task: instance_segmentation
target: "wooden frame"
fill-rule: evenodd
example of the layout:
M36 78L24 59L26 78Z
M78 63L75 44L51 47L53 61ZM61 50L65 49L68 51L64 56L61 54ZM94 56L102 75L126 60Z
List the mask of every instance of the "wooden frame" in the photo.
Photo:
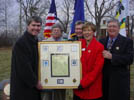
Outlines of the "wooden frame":
M81 65L80 61L81 53L81 42L79 41L63 41L61 42L49 41L38 42L39 60L39 80L40 80L42 85L44 89L67 89L77 88L80 83L81 75Z

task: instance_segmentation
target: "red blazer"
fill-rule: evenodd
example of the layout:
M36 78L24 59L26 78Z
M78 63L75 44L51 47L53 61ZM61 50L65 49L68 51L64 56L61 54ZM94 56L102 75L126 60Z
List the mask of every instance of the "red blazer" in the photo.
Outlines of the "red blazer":
M82 67L82 81L81 79L80 83L84 89L81 90L75 89L74 90L75 95L79 96L82 99L96 99L100 97L102 97L102 68L104 63L104 59L102 53L102 52L104 49L103 45L100 43L94 38L93 38L87 48L86 44L86 40L84 39L81 40L82 44L82 55L81 59Z

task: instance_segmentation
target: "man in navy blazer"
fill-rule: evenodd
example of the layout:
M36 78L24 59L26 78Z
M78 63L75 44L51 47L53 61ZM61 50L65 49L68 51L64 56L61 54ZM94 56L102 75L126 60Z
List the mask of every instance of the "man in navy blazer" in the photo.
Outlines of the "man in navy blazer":
M105 49L103 52L103 55L105 59L103 71L103 100L129 100L130 80L129 75L130 73L128 67L133 61L133 41L130 39L120 35L119 32L120 28L120 24L117 19L112 19L108 21L107 29L108 35L106 38L100 40L100 42L104 45Z

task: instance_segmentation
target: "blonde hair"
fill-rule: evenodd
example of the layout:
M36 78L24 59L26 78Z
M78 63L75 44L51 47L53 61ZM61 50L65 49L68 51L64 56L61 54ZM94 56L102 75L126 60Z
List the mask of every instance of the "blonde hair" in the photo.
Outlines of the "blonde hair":
M86 23L82 26L82 30L86 28L89 28L89 26L94 33L96 30L96 26L91 22L84 22Z

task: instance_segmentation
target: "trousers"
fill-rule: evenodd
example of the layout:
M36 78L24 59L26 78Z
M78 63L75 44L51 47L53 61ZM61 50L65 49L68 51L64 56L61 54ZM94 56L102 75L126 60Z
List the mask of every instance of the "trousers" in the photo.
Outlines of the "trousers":
M66 96L66 90L64 89L54 89L51 91L44 91L40 94L42 95L42 100L65 100Z

